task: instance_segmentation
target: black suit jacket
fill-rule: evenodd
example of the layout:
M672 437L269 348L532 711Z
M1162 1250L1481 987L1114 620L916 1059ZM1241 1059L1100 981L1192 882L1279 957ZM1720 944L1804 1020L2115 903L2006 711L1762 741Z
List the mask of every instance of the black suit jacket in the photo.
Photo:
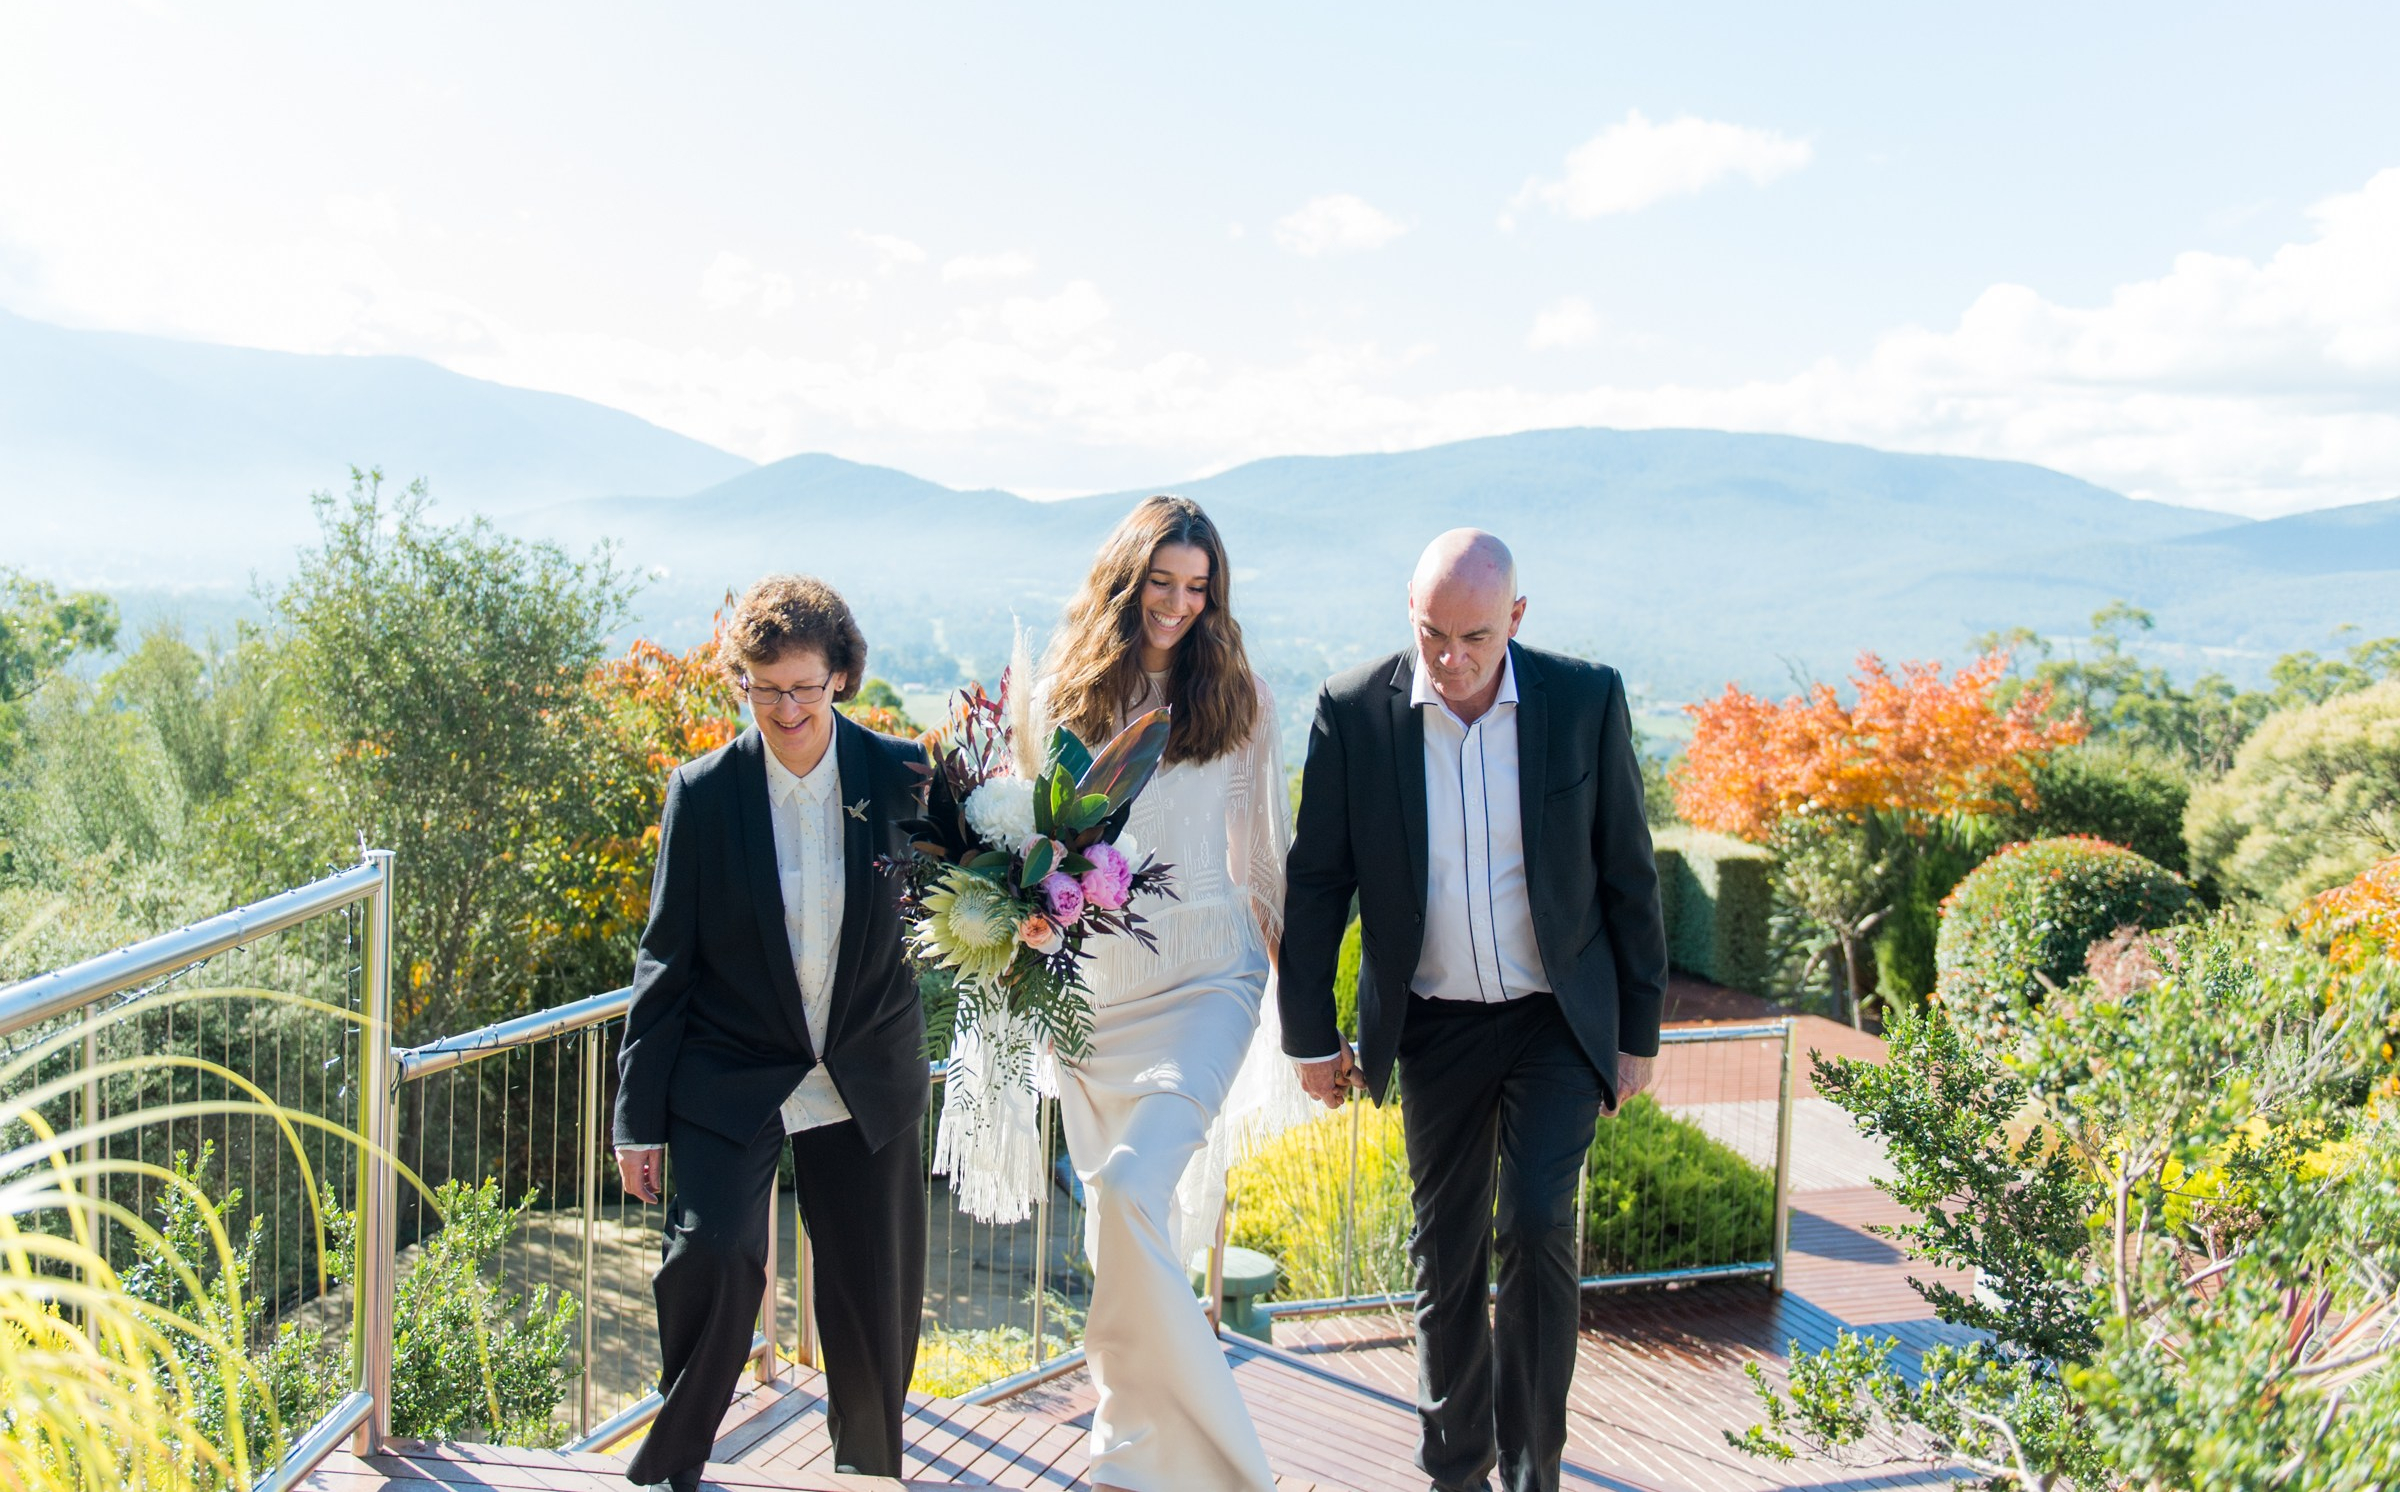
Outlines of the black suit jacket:
M1516 678L1522 825L1532 919L1542 962L1562 1011L1588 1057L1614 1091L1617 1053L1656 1054L1667 968L1663 920L1627 701L1616 670L1510 643ZM1296 832L1287 865L1287 906L1279 962L1279 996L1285 1053L1307 1059L1340 1049L1332 982L1354 894L1362 928L1359 1010L1361 1060L1373 1095L1387 1092L1424 934L1428 856L1423 720L1410 700L1415 654L1407 651L1335 676L1321 690L1309 741Z
M919 813L921 747L871 732L837 715L834 740L844 811L845 900L825 1054L813 1051L785 930L762 739L754 727L720 750L679 767L669 780L649 917L641 939L619 1068L614 1134L617 1144L663 1143L669 1113L740 1142L752 1138L821 1058L832 1065L843 1098L869 1147L879 1148L924 1113L930 1100L923 1013L916 981L903 955L897 878L874 869L879 856L902 860L910 850L901 822Z

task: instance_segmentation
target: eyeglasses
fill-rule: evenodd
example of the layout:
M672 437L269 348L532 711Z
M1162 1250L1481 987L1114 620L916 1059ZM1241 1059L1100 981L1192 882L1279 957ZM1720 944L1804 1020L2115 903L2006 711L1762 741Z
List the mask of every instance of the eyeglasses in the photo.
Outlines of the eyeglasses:
M734 685L749 701L754 710L773 710L785 699L803 707L813 706L825 698L832 684L832 675L822 680L785 689L772 688L744 677Z

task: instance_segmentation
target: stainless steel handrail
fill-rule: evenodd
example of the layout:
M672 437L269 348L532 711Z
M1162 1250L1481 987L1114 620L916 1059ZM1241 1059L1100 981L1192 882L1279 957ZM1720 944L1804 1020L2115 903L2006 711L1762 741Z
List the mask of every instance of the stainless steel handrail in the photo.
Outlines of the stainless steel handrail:
M0 989L0 1037L124 990L176 972L211 957L376 895L389 878L388 864L371 860L318 881L166 933Z
M633 991L627 987L436 1040L391 1054L399 1082L405 1082L436 1074L513 1049L544 1041L617 1018L628 1010Z
M375 1398L361 1389L344 1397L299 1440L290 1446L285 1456L252 1485L252 1492L291 1492L350 1436L370 1419L375 1409Z
M564 1448L568 1452L604 1452L654 1420L664 1405L663 1395L654 1391L614 1414L580 1438L569 1442ZM776 1351L764 1334L755 1334L745 1363L764 1358L771 1362Z

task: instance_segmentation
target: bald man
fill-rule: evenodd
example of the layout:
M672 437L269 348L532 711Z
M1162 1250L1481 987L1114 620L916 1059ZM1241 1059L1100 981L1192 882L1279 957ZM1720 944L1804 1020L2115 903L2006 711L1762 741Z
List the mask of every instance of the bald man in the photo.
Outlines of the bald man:
M1413 1190L1422 1466L1439 1492L1487 1487L1495 1467L1509 1492L1558 1488L1579 1311L1573 1191L1598 1119L1644 1085L1657 1044L1668 961L1626 693L1615 670L1514 643L1526 607L1508 548L1488 532L1462 528L1429 545L1408 587L1414 647L1331 679L1320 693L1308 748L1279 961L1282 1041L1311 1095L1337 1109L1354 1089L1383 1101L1396 1065ZM1334 972L1354 895L1362 928L1357 1050L1344 1041L1335 1020ZM1497 1320L1485 1302L1497 1246Z

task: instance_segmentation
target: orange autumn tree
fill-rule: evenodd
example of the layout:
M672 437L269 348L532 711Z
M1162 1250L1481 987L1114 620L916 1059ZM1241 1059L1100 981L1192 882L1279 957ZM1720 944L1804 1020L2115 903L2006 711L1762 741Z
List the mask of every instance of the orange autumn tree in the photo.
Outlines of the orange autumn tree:
M596 666L588 685L601 704L618 747L617 758L595 787L606 799L615 832L581 846L580 862L562 890L565 902L583 919L572 935L611 941L638 931L646 917L667 778L677 766L730 743L743 729L738 699L716 661L726 610L719 608L708 641L678 653L646 639L635 641L624 655ZM915 731L888 685L870 679L860 699L839 708L870 730L913 735Z
M2034 804L2033 765L2048 751L2083 738L2081 719L2044 720L2052 698L2047 684L2024 690L2002 709L1993 696L2009 664L2007 652L1997 650L1945 678L1938 663L1903 663L1896 674L1871 652L1860 655L1848 705L1831 685L1818 684L1778 704L1729 686L1720 698L1689 707L1696 728L1672 781L1678 810L1689 823L1777 848L1776 886L1785 902L1828 931L1801 973L1803 986L1826 958L1838 951L1848 1019L1863 1022L1862 954L1866 940L1892 912L1909 871L1911 842L1945 819Z
M623 656L597 665L588 684L610 722L617 757L594 785L605 796L614 832L583 845L580 864L565 890L565 900L583 919L574 936L613 941L637 932L646 917L666 781L676 766L731 742L741 731L738 703L715 664L717 641L714 632L708 641L679 653L647 640L637 640Z
M1688 707L1696 727L1673 781L1678 812L1694 824L1757 842L1767 842L1785 820L1800 813L1849 817L1886 811L1924 820L2034 805L2032 766L2044 755L2085 735L2080 717L2045 721L2052 694L2046 683L2024 690L2004 709L1995 708L1994 691L2007 669L2008 653L1996 650L1944 679L1938 662L1903 663L1897 676L1872 652L1862 654L1851 680L1856 702L1845 705L1833 686L1821 683L1777 704L1729 686L1720 698Z
M2400 961L2400 855L2379 861L2347 883L2316 895L2301 906L2292 919L2298 931L2327 955L2342 986L2358 987L2358 982L2388 977L2393 964ZM2386 1031L2380 1052L2386 1069L2376 1088L2385 1100L2400 1098L2400 1015Z

